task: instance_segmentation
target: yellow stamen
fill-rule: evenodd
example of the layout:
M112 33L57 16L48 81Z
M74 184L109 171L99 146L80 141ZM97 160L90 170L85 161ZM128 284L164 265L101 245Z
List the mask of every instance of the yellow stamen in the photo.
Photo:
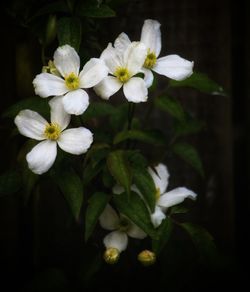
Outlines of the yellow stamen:
M48 64L47 66L43 66L42 68L42 72L45 73L49 73L60 77L61 76L59 72L55 66L53 61L49 60Z
M145 266L149 266L155 263L156 259L156 256L154 252L147 250L145 250L138 254L138 257L137 257L140 262Z
M130 75L127 69L127 68L122 67L118 67L115 71L114 75L117 77L120 82L125 83L130 79Z
M156 201L158 201L160 197L161 193L161 192L159 188L156 188L156 194L155 192Z
M80 84L79 77L74 73L72 72L66 76L65 77L65 83L68 89L70 90L74 90L79 88L79 82Z
M120 253L118 249L114 248L108 248L105 252L103 257L106 262L106 263L110 264L114 264L118 262L120 255Z
M44 134L46 138L46 139L53 140L57 140L59 137L61 133L61 129L59 125L55 123L48 123L46 126L45 131L44 129Z
M157 59L157 58L154 52L152 52L149 50L148 49L148 53L143 66L148 69L152 69L156 63Z

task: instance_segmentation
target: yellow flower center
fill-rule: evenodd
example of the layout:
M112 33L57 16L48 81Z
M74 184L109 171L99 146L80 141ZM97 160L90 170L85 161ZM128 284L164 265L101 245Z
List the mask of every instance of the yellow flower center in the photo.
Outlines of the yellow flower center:
M68 89L70 90L74 90L79 88L79 82L80 84L79 77L72 72L66 76L65 77L65 83Z
M53 140L57 140L59 137L61 133L61 129L59 125L55 123L50 123L48 124L47 124L45 129L44 134L46 138L46 139Z
M143 66L148 69L152 69L156 63L157 59L157 58L154 52L152 52L149 50L148 49L148 53Z
M127 68L122 67L118 67L115 72L114 74L120 82L125 83L130 79L130 75L127 69Z
M118 249L114 248L108 248L104 253L103 257L106 262L106 263L111 264L116 264L119 259L120 253Z
M156 192L155 195L156 201L158 201L160 197L161 193L160 189L158 188L156 188Z
M148 266L154 264L156 260L156 256L154 252L147 250L145 250L140 253L139 252L137 259L138 257L138 259L144 266Z

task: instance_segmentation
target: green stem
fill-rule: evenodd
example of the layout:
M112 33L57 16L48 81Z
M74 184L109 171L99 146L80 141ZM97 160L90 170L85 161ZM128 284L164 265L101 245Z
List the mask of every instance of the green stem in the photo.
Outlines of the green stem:
M135 104L133 103L129 103L128 114L128 124L127 129L128 131L131 130L133 117L135 112ZM127 140L126 147L128 149L129 149L131 145L131 141L129 140Z

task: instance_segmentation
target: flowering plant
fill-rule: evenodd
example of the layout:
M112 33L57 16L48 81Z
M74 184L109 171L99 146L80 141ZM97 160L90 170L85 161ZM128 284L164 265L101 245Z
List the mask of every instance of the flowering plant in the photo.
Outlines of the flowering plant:
M165 53L161 51L162 42L160 24L157 20L146 19L142 25L140 38L132 42L124 31L96 56L88 59L81 55L78 22L68 17L62 17L58 23L57 32L59 44L42 69L33 79L35 99L19 103L5 112L5 117L11 117L15 112L15 124L20 134L31 139L24 143L18 157L20 166L18 175L11 176L10 183L5 185L7 189L17 184L15 191L22 185L26 197L38 192L42 195L42 176L47 179L51 188L57 188L67 201L69 209L81 229L87 243L97 245L103 254L103 259L110 264L116 263L123 255L129 243L133 247L136 242L142 242L137 258L143 265L149 265L155 262L171 238L175 226L180 227L191 235L195 243L200 243L199 236L213 245L210 235L203 229L193 224L178 220L178 216L187 212L186 204L193 205L197 197L195 192L186 187L168 188L171 167L168 167L168 153L176 155L185 161L203 177L204 173L198 153L194 147L183 141L187 135L196 133L203 128L203 124L190 115L176 98L169 93L178 87L189 87L212 94L223 94L222 88L202 74L193 71L194 63L174 54L161 57ZM154 110L164 125L155 127L152 115ZM158 81L164 84L163 94L156 96ZM130 242L129 238L137 239ZM50 24L53 18L49 18Z

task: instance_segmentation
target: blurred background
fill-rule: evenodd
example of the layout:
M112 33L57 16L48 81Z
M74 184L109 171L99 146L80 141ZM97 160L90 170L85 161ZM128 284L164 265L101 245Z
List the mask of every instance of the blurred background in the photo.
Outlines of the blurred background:
M126 291L151 285L155 288L169 289L169 291L206 291L236 284L243 285L249 271L243 268L247 262L249 239L249 164L249 109L249 29L250 5L248 0L237 1L159 0L150 1L134 0L106 1L117 12L117 17L91 19L86 27L93 29L93 34L83 26L82 50L86 57L99 57L101 51L123 31L127 33L132 40L139 40L143 21L148 18L155 19L161 23L162 39L162 48L161 55L177 54L186 59L194 61L194 70L206 74L225 89L227 96L210 95L192 90L177 89L175 94L186 109L206 124L205 129L187 139L198 149L204 166L205 179L171 156L167 162L173 178L170 182L171 187L185 185L199 194L199 198L192 208L192 220L206 228L213 236L219 252L218 259L206 264L198 262L194 252L190 252L190 243L185 244L185 248L176 240L155 267L143 268L138 264L132 264L133 251L129 251L121 263L115 267L100 266L96 245L87 247L96 255L96 261L82 265L88 255L84 254L80 224L67 222L67 204L53 193L53 188L45 190L34 213L35 201L30 198L28 203L24 204L19 192L9 195L0 195L0 259L2 268L0 290L4 291L5 281L10 287L19 286L18 291L65 291L100 290L104 287L113 290ZM41 41L46 36L40 27L50 30L47 24L48 18L53 17L56 13L38 15L39 20L34 26L32 20L28 25L25 21L27 15L34 15L50 2L54 2L63 8L57 15L64 15L63 4L70 1L38 1L8 1L1 11L1 94L1 113L18 101L34 95L32 84L33 77L41 71L44 52L41 48ZM0 129L1 149L1 173L15 166L19 149L24 141L20 136L13 138L14 125L12 120L1 117ZM51 41L46 47L45 54L51 57L57 45L51 21ZM168 121L155 116L155 123L163 128L168 127ZM161 91L161 79L157 91Z

